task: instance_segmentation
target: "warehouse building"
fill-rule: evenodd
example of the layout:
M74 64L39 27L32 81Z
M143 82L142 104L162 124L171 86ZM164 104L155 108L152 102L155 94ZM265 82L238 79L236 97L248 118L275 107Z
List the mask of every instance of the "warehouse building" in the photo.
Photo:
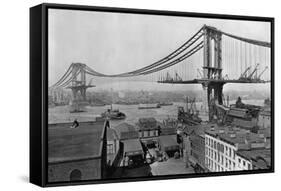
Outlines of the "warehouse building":
M255 150L264 150L269 149L269 145L263 135L261 134L252 133L246 130L234 127L226 126L220 127L216 126L212 126L209 130L205 131L205 164L209 171L213 172L228 171L245 170L249 170L253 169L253 161L248 159L243 155L237 153L249 153L250 156ZM240 164L242 160L242 165Z
M91 180L102 179L106 177L107 165L106 166L107 158L107 153L106 130L110 123L103 121L92 122L80 122L76 128L71 128L73 123L64 123L48 124L48 181L51 182L77 181L82 180Z

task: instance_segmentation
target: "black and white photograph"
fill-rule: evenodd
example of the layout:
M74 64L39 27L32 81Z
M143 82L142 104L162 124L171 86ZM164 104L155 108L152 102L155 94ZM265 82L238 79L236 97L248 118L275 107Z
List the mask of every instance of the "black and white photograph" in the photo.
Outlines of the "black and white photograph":
M210 18L197 16L182 16L158 14L149 14L86 10L49 8L47 22L48 79L47 148L47 179L48 183L106 180L126 180L132 178L172 177L176 175L219 174L238 172L272 171L272 61L271 22L251 19Z

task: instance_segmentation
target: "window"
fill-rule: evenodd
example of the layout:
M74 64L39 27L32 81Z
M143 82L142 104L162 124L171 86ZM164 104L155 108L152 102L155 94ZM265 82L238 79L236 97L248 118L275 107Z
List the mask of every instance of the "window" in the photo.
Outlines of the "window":
M214 152L214 158L216 161L216 152Z
M114 150L113 147L114 149L113 144L107 144L107 154L114 154Z
M241 163L241 159L239 157L238 162Z
M243 162L243 166L246 166L246 162L244 160Z
M217 148L216 145L217 144L215 140L214 143L214 148L216 149Z
M82 174L80 170L76 169L75 168L72 172L71 170L70 177L70 181L76 181L81 180L82 176Z
M248 164L248 170L252 169L251 168L251 166L249 162Z

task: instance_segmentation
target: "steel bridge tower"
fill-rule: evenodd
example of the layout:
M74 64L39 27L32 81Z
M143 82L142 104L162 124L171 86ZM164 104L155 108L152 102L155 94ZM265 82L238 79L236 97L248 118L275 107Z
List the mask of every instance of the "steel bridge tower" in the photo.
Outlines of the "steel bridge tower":
M222 79L222 33L215 28L208 26L204 26L204 46L203 53L204 57L203 64L203 75L202 84L204 92L203 101L204 105L208 107L205 108L208 109L210 121L213 117L212 105L215 104L210 102L213 101L219 104L223 104L223 85L226 83Z
M86 101L86 92L87 88L90 88L95 86L88 84L87 86L86 81L86 72L85 67L86 69L86 64L78 63L73 63L72 68L72 80L70 86L67 87L67 88L72 90L73 97L73 101ZM79 100L78 95L79 91L83 100ZM80 73L80 79L78 75L78 74Z

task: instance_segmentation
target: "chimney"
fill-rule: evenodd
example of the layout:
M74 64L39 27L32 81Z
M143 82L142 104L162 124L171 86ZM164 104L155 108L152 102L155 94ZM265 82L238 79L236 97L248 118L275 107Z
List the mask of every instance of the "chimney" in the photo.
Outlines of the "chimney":
M219 133L223 134L221 133L224 133L224 130L221 129L220 128Z

